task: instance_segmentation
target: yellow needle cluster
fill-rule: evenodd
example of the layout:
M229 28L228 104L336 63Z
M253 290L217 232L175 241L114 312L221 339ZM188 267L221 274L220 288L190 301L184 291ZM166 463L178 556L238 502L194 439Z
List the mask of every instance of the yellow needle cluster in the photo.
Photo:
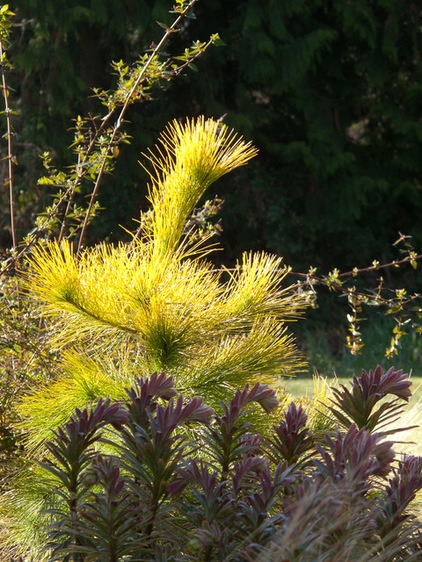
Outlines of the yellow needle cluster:
M240 259L234 272L218 272L207 258L211 245L190 248L184 232L186 222L205 190L221 176L246 163L256 154L256 150L221 123L201 118L182 124L175 120L162 135L156 152L148 155L153 167L149 189L151 216L140 236L130 246L102 244L75 256L69 244L39 246L33 253L27 284L33 296L40 302L41 312L55 322L54 344L61 349L66 349L65 376L36 391L24 400L25 422L33 447L41 442L51 428L66 420L73 410L102 395L121 396L134 377L147 375L158 370L173 375L180 390L204 396L207 402L216 405L231 390L257 381L273 383L281 374L290 374L300 363L291 337L286 331L286 321L296 318L305 304L301 298L281 285L288 271L279 258L263 253L247 253Z

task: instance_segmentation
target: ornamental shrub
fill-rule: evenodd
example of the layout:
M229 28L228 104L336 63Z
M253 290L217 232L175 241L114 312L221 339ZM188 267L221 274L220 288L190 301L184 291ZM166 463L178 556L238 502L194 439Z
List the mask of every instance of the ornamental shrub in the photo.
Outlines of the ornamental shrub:
M9 542L23 540L21 517L27 517L28 510L38 509L38 544L27 539L17 546L25 560L74 561L92 560L111 561L258 561L417 560L422 556L422 531L411 504L422 485L422 458L411 456L396 457L393 442L385 438L388 433L378 412L397 419L411 394L408 376L391 368L384 373L380 366L352 380L350 390L343 385L332 394L331 407L340 423L324 431L309 424L306 408L293 402L280 412L275 392L264 384L247 385L214 410L200 397L185 398L176 390L173 379L162 372L138 379L122 400L100 399L87 408L75 411L70 420L56 430L35 470L27 473L27 478L38 478L44 486L43 507L22 505L10 527ZM271 431L262 434L250 420L248 412L256 407L266 413ZM366 425L361 423L360 410L368 413ZM352 396L357 409L351 411Z

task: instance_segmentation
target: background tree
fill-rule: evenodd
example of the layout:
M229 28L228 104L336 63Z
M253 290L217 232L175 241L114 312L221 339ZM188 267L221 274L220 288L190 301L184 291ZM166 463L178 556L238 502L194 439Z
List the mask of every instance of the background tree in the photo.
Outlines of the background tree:
M380 256L397 237L397 229L421 239L417 217L420 212L421 144L421 59L422 37L419 31L422 15L413 3L374 1L341 2L317 1L292 3L287 1L264 3L251 0L232 5L232 12L224 16L215 8L214 15L229 23L219 31L228 48L208 55L215 65L215 73L207 72L208 107L215 111L228 112L227 119L254 141L261 151L259 164L238 187L227 209L233 209L234 228L226 220L230 244L257 244L280 252L295 266L321 265L325 268L369 262ZM239 228L246 215L250 239L242 240L245 229ZM208 15L199 19L200 23L213 21ZM242 208L236 205L242 192Z
M110 183L103 192L101 202L107 210L97 222L92 240L111 233L116 239L123 235L118 225L143 198L143 179L131 164L131 152L149 144L170 118L203 113L217 117L227 113L226 122L253 140L260 150L260 159L228 190L219 190L227 203L224 213L226 258L231 259L246 247L263 248L283 254L295 268L314 264L325 268L360 265L384 254L401 230L421 241L422 233L417 218L420 214L421 140L421 12L415 3L381 0L290 2L286 0L262 3L257 0L226 3L215 1L200 2L196 8L197 17L180 34L203 37L218 30L226 46L206 54L206 72L191 73L156 101L153 109L134 110L130 116L135 143L122 154L118 191ZM168 2L116 2L16 0L20 37L16 44L17 93L23 128L20 160L22 201L42 195L35 186L38 147L51 146L63 159L69 139L63 139L64 123L78 112L82 100L91 86L107 86L112 80L109 63L124 56L129 60L156 37L156 20L168 22Z

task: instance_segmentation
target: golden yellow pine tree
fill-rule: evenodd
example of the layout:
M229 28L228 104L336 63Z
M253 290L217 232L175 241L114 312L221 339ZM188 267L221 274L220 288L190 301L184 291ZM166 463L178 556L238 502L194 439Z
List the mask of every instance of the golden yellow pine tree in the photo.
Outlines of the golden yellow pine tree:
M41 244L33 251L26 280L27 290L39 305L41 314L54 325L53 345L61 352L62 360L56 380L47 382L22 399L20 406L28 465L15 479L10 494L0 500L0 517L4 525L0 542L3 546L20 544L21 552L32 552L41 561L48 516L43 511L54 499L46 492L53 487L49 476L35 461L45 454L43 444L57 427L66 422L76 408L82 409L102 397L121 398L137 377L147 376L156 371L164 371L173 377L177 387L185 396L202 395L208 405L218 406L220 401L232 396L235 389L257 381L276 384L281 375L293 373L302 363L285 323L298 317L306 304L299 294L281 286L289 270L278 257L262 253L244 253L234 271L216 270L208 256L215 248L207 234L192 244L194 232L186 229L187 221L207 188L221 176L248 162L258 151L222 124L202 117L184 124L174 121L162 135L156 151L149 154L152 169L148 196L152 209L139 232L129 245L101 244L76 255L68 242Z
M207 188L221 176L247 163L258 151L221 123L201 117L183 125L177 121L172 122L162 135L156 151L148 154L153 167L148 198L151 204L151 213L140 234L129 246L101 244L75 256L69 243L41 245L33 252L27 286L31 294L40 304L41 313L55 322L54 346L66 350L64 367L67 374L37 390L22 400L23 428L28 435L28 447L37 447L58 424L64 423L76 407L81 408L94 399L104 395L120 396L135 377L162 370L173 376L179 389L185 393L202 395L209 404L215 405L233 389L257 381L275 383L282 374L291 374L300 363L293 341L286 328L286 321L296 318L305 305L301 298L281 285L288 271L280 258L263 253L245 253L234 271L224 273L229 280L223 281L221 271L216 271L207 256L213 249L206 237L192 246L189 242L192 233L185 230L186 222Z

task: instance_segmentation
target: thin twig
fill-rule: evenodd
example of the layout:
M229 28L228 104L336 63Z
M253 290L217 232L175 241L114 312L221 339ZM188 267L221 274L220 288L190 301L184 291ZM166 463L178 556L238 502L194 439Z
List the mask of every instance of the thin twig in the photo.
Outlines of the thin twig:
M8 164L8 176L4 183L9 185L9 190L10 223L11 228L12 242L12 250L15 251L17 244L15 222L14 195L13 192L13 162L14 160L12 150L13 152L11 117L11 112L8 101L8 93L6 75L6 65L4 62L4 56L3 43L0 39L0 58L1 64L2 84L4 103L4 114L6 118L7 134L7 144L8 152L7 156Z
M5 274L13 270L15 266L24 255L26 255L36 242L40 234L45 228L45 226L56 214L61 205L65 202L74 190L74 186L73 185L67 189L50 209L43 224L33 229L29 234L24 246L20 250L20 251L13 255L2 263L2 268L0 272L0 276Z
M348 277L353 277L363 273L396 267L404 264L409 263L413 260L418 261L422 260L422 253L412 257L408 256L400 260L396 260L383 264L372 265L367 267L354 269L343 273L339 273L338 278ZM288 272L290 276L296 276L302 278L311 279L317 283L325 284L325 277L321 277L291 270ZM229 268L224 267L214 269L215 272L234 272L239 270L239 267Z
M127 110L134 94L143 80L148 69L169 39L170 35L176 31L179 24L191 10L194 5L198 0L191 0L187 6L180 13L171 26L167 28L165 33L158 44L154 48L126 97L125 101L121 109L115 124L106 150L101 163L91 195L87 211L85 215L82 227L77 250L77 255L81 251L92 210L105 169L108 157L110 153L117 134L120 128Z
M78 253L80 252L102 177L105 171L106 163L117 134L122 124L124 116L131 102L131 99L143 78L148 68L159 53L173 32L177 31L177 27L198 0L191 0L185 8L178 12L178 16L170 27L166 31L161 40L152 52L136 81L127 96L116 121L96 179L94 188L91 194L90 201L81 229L81 233L78 246ZM68 186L48 211L45 221L35 227L28 236L24 246L17 254L12 256L2 264L1 275L13 270L19 259L29 251L44 230L46 225L57 213L62 204L67 201L67 211L76 189L85 175L82 171ZM95 134L91 136L89 143L82 159L79 163L79 169L84 170L89 157L94 149L97 140L112 116L112 111L102 119L99 127L95 129ZM178 68L173 70L173 74L178 74L189 63L185 63ZM14 211L12 214L13 220L14 248L18 247L14 230ZM7 122L10 127L8 134L8 140L12 138L10 121ZM63 238L64 232L62 228L59 238ZM9 158L9 167L13 162L13 158ZM202 52L213 42L209 41ZM189 62L199 57L198 53ZM8 153L11 154L11 148ZM14 201L11 199L13 205Z

